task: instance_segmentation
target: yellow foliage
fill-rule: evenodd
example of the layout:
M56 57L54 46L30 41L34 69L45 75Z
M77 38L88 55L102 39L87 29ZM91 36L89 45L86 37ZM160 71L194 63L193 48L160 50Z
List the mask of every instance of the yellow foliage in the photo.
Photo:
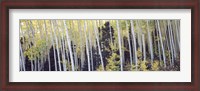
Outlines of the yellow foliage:
M102 65L98 65L100 66L97 68L97 71L103 71Z
M156 60L153 62L152 69L154 71L158 71L159 69L159 62L160 61Z
M148 71L147 70L146 67L147 69L146 62L147 61L142 61L140 65L140 70L144 71Z
M106 60L108 60L108 64L106 66L106 70L109 71L116 71L120 70L119 67L120 61L119 60L115 60L116 58L120 58L118 57L120 56L115 53L111 53L113 54Z

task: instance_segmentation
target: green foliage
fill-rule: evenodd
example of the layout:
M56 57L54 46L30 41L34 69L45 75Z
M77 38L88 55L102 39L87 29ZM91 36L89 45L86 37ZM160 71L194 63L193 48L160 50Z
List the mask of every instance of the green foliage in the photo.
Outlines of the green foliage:
M158 55L158 48L155 46L153 46L153 53L155 53L155 55ZM156 43L156 45L157 45L157 44Z
M142 51L141 53L140 48L138 48L137 55L138 58L141 59L142 59Z
M147 70L146 67L147 69L146 62L147 61L141 61L140 68L140 70L144 71L148 71Z
M97 71L103 71L102 65L100 65L97 67Z
M112 55L107 59L108 63L106 66L106 70L109 71L116 71L120 70L120 61L115 59L119 59L119 55L115 54L117 53L112 53Z
M161 59L159 62L159 66L162 67L164 66L164 63Z
M153 72L154 71L158 71L159 69L159 60L154 60L152 67Z
M31 60L34 60L34 57L32 56L38 56L36 55L42 54L46 47L46 43L45 40L36 40L35 44L24 52L24 55L29 56L27 57Z
M109 43L111 50L116 52L118 49L116 46L111 43Z

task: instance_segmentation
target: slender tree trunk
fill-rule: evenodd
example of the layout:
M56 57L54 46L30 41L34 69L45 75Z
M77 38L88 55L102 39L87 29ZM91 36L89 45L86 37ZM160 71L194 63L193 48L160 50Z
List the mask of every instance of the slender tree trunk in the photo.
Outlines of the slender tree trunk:
M65 40L65 48L67 49L65 49L67 57L67 62L69 68L70 66L70 61L68 52L68 48L66 43L68 42ZM70 68L67 69L70 70ZM67 39L67 38L66 37L66 39Z
M41 51L40 49L41 57L42 64L41 67L43 71L44 69L44 61L43 59L44 57L46 62L46 53L45 56L43 51L45 50L43 48ZM43 39L45 38L41 35L44 35L41 30L42 30L41 26L39 24L39 20L37 20L37 24L38 26L37 27L39 31L40 35L40 38ZM37 30L33 28L35 27L31 26L31 27L32 30ZM31 21L31 25L34 25L32 23ZM36 45L35 44L35 46L36 46Z
M100 48L99 38L97 33L97 29L96 22L94 22L94 29L97 42L98 50L100 56L102 68L103 72L104 70L104 64L102 56L101 49L100 50L101 46Z
M62 53L63 63L62 62L63 66L63 70L66 71L67 71L66 62L65 53L65 49L64 45L65 47L64 43L64 39L62 34L62 49L63 49Z
M176 60L176 50L174 42L174 37L172 31L172 26L170 21L169 19L170 29L170 34L172 43L172 47L174 52L174 57Z
M72 46L73 50L73 54L75 62L75 70L78 70L78 62L76 50L75 45L76 47L76 36L74 35L77 35L73 33L76 31L73 32L74 29L75 31L74 25L74 21L73 19L71 23L70 26L71 24L71 28L72 32L71 30L72 38L73 45Z
M56 26L58 30L57 29L58 37L57 35L58 41L59 51L60 55L58 55L62 57L60 59L61 61L60 62L60 66L62 62L61 71L62 71L62 66L63 67L64 67L65 67L65 68L63 68L64 71L65 70L66 72L66 65L64 63L65 59L64 58L63 51L62 38L61 39L62 35L61 33L60 35L60 31L61 31L59 27L58 26L57 21L54 22L57 23L53 26ZM60 36L61 34L61 38Z
M51 71L51 65L50 58L49 51L47 51L48 55L48 59L49 71Z
M66 44L66 40L65 39L67 38L63 36L63 33L65 32L64 29L62 29L62 34L61 35L62 36L62 49L64 50L62 51L62 57L63 57L63 68L64 68L64 71L67 71L67 67L66 67L67 62L66 62L66 57L65 54L67 54L68 67L70 67L70 65L69 64L70 62L69 62L68 51L67 51L67 44ZM63 22L63 26L65 26ZM68 68L68 69L70 69Z
M34 64L35 68L34 66L35 70L33 71L37 71L37 66L36 57L34 57ZM36 56L36 55L35 54L35 56Z
M36 60L37 60L38 66L37 64L38 70L39 71L40 71L40 67L39 56L40 55L37 55L38 57Z
M66 71L67 71L66 63L65 52L65 46L64 41L63 34L61 34L62 39L61 40L62 45L61 43L62 51L62 58L63 70Z
M157 22L155 19L154 23L155 21L156 32L155 30L156 34L156 39L157 43L158 47L157 45L158 49L159 61L161 61L162 60L161 55L160 42L159 35L158 30L159 32Z
M173 21L171 21L172 31L171 29L171 34L173 38L173 42L174 46L173 44L174 48L175 59L175 61L177 57L177 53L179 48L178 47L178 43L176 37L177 39L176 35L176 31L175 20Z
M45 37L46 35L46 50L48 58L49 71L51 71L51 68L50 57L48 49L48 41L49 43L48 34L46 28L46 21L44 19L44 22L43 27L46 33Z
M19 43L20 45L20 51L22 64L23 71L26 71L25 63L25 59L23 53L21 42Z
M19 30L20 28L19 33L20 33L19 36L20 34L19 39L19 44L23 50L23 46L25 43L24 42L24 38L23 31L21 29L22 25L21 24L20 27ZM19 49L19 67L20 71L24 71L23 70L22 66L23 67L22 63L23 64L22 56L20 47ZM20 20L20 25L21 23L21 22ZM23 45L20 44L23 43ZM22 43L21 41L22 38Z
M26 71L25 62L25 60L23 52L23 46L19 40L20 48L20 59L21 57L20 65L21 71ZM22 42L25 43L24 36L23 32L21 32L23 38ZM21 28L20 26L20 31L22 31Z
M20 65L19 66L20 71L24 71L23 70L22 66L23 68L22 61L21 53L20 51L20 56L19 61Z
M165 22L164 23L164 27L165 25L164 31L165 29L165 34L167 45L167 50L170 52L168 52L170 64L170 66L172 66L171 55L170 49L169 45L170 47L169 42L170 41L167 34L168 29L167 31L167 26Z
M119 21L117 20L116 19L117 23L116 21L117 25L118 35L119 49L120 55L120 60L121 64L120 65L121 71L123 71L123 64L122 51L121 38L120 33L121 35L119 25Z
M146 54L145 41L144 34L142 34L143 47L143 55L144 59L142 60L146 61Z
M162 37L160 27L159 21L157 19L157 24L159 25L157 25L160 39L161 46L163 54L164 67L166 67L166 66L165 53L163 45Z
M32 34L32 38L31 42L35 42L34 41L34 35L35 35L34 31L32 27L32 22L29 26L29 31L30 29ZM30 59L31 63L31 71L35 70L34 69L32 60L33 61L34 60ZM28 21L26 21L26 25L28 25ZM33 55L31 51L31 53L31 58ZM30 22L31 22L31 21L30 20ZM30 35L29 36L30 38ZM35 43L33 43L33 44L34 44Z
M86 50L87 54L88 66L88 71L92 70L90 68L90 58L88 44L87 33L86 32L87 24L85 20L84 22L84 29L86 42Z
M151 64L153 64L154 57L153 52L152 40L149 28L149 20L147 20L147 28L148 36L149 46L151 58Z
M139 48L140 52L142 52L142 48L141 35L141 30L139 25L139 21L137 20L136 19L136 24L138 31L138 40Z
M41 55L41 69L39 70L44 70L43 67L44 67L43 63L44 64L43 56ZM41 52L42 55L44 53Z
M157 45L158 49L159 57L159 61L161 61L162 60L160 50L160 43L159 38L160 37L156 36L157 37L157 41L158 45L157 43L158 47ZM158 35L160 35L158 33L158 29L156 29L157 36ZM156 25L156 27L157 27L157 26Z
M66 65L66 61L65 58L66 60L65 55L64 45L65 47L64 43L63 32L61 31L63 31L65 30L60 31L62 30L58 27L58 25L59 27L58 22L56 19L55 24L57 27L56 27L58 30L58 35L59 33L58 39L59 44L58 42L59 46L60 44L60 49L62 57L62 61L63 69L65 72L67 70ZM59 36L61 35L61 37ZM60 40L60 41L59 42L59 40ZM61 65L61 62L60 63ZM61 34L60 33L61 32Z
M51 42L53 46L54 58L55 71L57 71L57 61L56 57L55 44L52 32L54 30L51 28L50 36ZM50 20L50 24L51 26L51 22Z
M83 45L82 41L83 41L82 35L81 24L79 20L78 22L78 26L80 39L80 42L81 46L80 44L81 57L81 68L80 68L82 71L84 64L84 60L85 62L84 57Z
M51 21L51 23L52 31L53 31L56 42L56 47L57 51L58 61L59 71L61 71L61 66L60 55L58 45L59 47L58 42L58 40L56 34L56 30L54 26L53 21Z
M157 38L156 33L157 33L156 26L154 28L155 31L152 32L153 34L152 38L153 36L153 46L154 48L153 52L156 57L158 52L158 47L156 42Z
M122 33L120 33L121 45L122 54L119 55L122 55L122 64L123 66L125 62L124 51L124 46L123 33L123 29L122 29L120 21L119 22L119 28L121 32L122 30Z
M135 60L136 72L138 69L138 61L137 63L138 60L137 55L137 51L136 47L137 49L135 36L134 29L134 27L133 20L130 20L131 24L131 31L133 39L134 45L134 51L133 49L134 53Z
M176 33L177 40L178 46L179 52L180 50L180 39L178 27L177 20L175 20Z
M171 27L170 22L168 19L168 31L170 43L171 55L172 53L171 57L172 55L172 66L174 66L174 53L172 44L173 42L172 41L171 32L170 34L171 29L170 25Z
M126 25L126 29L128 32L128 41L129 49L130 59L131 69L132 71L132 69L133 65L132 67L133 63L133 62L132 58L133 60L132 55L132 50L130 40L129 30L127 21L125 21Z
M92 48L92 44L90 32L88 33L89 35L89 44L90 50L91 62L91 66L92 66L91 70L93 71L94 70L93 61L93 57Z
M64 50L62 51L66 51L64 53L64 58L66 54L67 60L67 61L68 62L64 61L65 67L66 65L66 63L68 67L66 67L66 71L67 70L70 70L70 61L68 52L67 39L66 41L67 37L67 36L64 37L63 35L64 48L63 46ZM63 26L62 33L65 33L65 25L63 21ZM66 58L65 57L65 59L66 59ZM64 66L64 65L63 64L63 66Z
M71 41L69 36L68 33L67 24L66 26L65 20L63 20L66 32L67 41L68 43L68 47L70 52L70 56L71 62L72 71L76 71L74 69L74 63L72 51L71 44L70 40Z

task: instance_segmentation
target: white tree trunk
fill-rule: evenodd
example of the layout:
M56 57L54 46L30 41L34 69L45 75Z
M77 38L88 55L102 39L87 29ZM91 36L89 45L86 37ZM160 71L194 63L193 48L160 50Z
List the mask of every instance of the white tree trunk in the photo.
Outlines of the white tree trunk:
M176 50L174 42L174 37L172 31L172 26L170 21L169 19L170 29L169 30L171 38L173 51L174 51L174 57L176 60L177 55L176 57Z
M131 70L132 70L133 61L132 54L132 50L130 40L129 30L127 21L125 21L126 25L126 29L128 32L128 42L129 48L129 52L130 56L129 54L130 58Z
M35 41L34 38L35 34L33 29L32 26L32 22L29 26L29 30L31 30L32 35L32 39L30 43L32 42L34 44L33 42ZM31 71L35 70L34 69L32 60L33 61L34 60L30 59L31 63ZM26 20L26 26L28 26L28 22ZM32 52L31 54L31 58L33 56ZM30 38L30 35L29 36Z
M98 49L101 61L102 69L104 72L104 64L102 56L101 49L100 50L101 46L100 48L99 37L97 32L97 28L95 20L94 23L94 29L97 42Z
M170 52L168 53L169 55L170 66L172 66L171 55L170 49L169 45L170 47L169 43L170 39L169 41L169 36L167 34L167 30L168 32L167 27L167 24L164 22L165 29L164 27L165 32L164 30L165 34L167 45L167 50Z
M46 33L45 37L46 35L46 50L48 57L48 59L49 71L51 71L51 67L50 58L48 46L49 39L48 38L48 34L46 28L46 21L44 19L44 23L43 27Z
M173 41L172 43L171 31L170 33L171 29L171 25L169 19L168 22L168 31L170 43L171 55L172 53L171 57L172 55L172 66L174 66L174 57L173 44L172 45Z
M71 62L72 71L74 71L74 63L72 51L71 44L70 40L71 41L69 36L68 33L67 24L66 26L65 20L63 20L66 32L67 41L68 43L68 47L70 52L70 56Z
M21 59L22 65L21 65L23 69L23 71L26 71L25 64L25 59L23 53L21 42L19 43L20 45L20 49Z
M148 36L149 46L151 58L151 64L153 64L154 57L153 52L152 40L149 28L149 20L147 20L147 28Z
M142 48L141 35L141 31L142 31L139 25L139 22L140 21L136 20L136 24L137 28L138 32L137 30L138 34L137 33L138 37L138 41L139 47L140 52L142 52Z
M134 51L133 49L134 53L135 60L136 72L138 69L138 64L137 60L138 60L137 55L137 51L136 47L137 49L135 36L134 29L134 27L133 20L130 20L131 24L131 31L133 39L134 45Z
M116 22L117 24L118 36L119 48L120 56L120 60L121 64L120 65L121 71L123 71L123 59L122 56L123 58L122 53L122 49L121 45L122 47L121 42L121 38L120 33L121 35L119 25L119 20L115 20L118 22Z
M60 45L58 45L58 41L55 31L56 33L56 30L54 26L53 21L51 21L51 25L53 33L54 33L54 37L56 42L56 46L58 59L59 71L61 71L61 67L60 54L58 46Z
M142 34L143 47L143 59L144 57L143 61L146 61L146 54L145 41L144 34Z
M91 62L91 66L92 66L91 70L93 71L94 70L93 61L93 55L92 51L93 53L92 48L92 44L90 32L88 33L89 35L89 44L90 50Z
M82 70L84 65L84 60L85 62L84 57L83 44L82 40L83 41L82 35L81 24L79 20L78 22L78 26L80 39L80 42L81 46L80 44L81 57L81 65L80 69Z
M51 27L51 32L50 33L51 37L50 35L51 42L53 46L54 58L55 71L57 71L57 62L55 49L55 44L52 32L53 30ZM51 26L51 22L50 20L50 24Z
M164 67L166 67L165 52L163 45L162 37L160 27L159 20L157 20L157 24L159 25L157 25L160 39L161 46L163 54Z
M87 25L86 21L84 21L84 29L86 42L86 50L87 54L88 66L88 71L92 70L90 68L90 59L89 50L88 45L89 47L88 42L88 40L86 31Z
M177 20L175 20L176 33L177 41L179 50L180 52L180 40L179 31L178 27Z

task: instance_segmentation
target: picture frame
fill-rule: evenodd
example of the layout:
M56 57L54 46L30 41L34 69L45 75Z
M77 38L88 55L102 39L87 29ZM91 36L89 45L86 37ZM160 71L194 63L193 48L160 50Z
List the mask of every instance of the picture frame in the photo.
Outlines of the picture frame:
M1 32L1 58L0 56L1 64L1 90L7 90L11 91L22 90L50 90L131 90L138 91L136 90L147 91L145 90L152 91L161 91L159 90L168 91L200 91L200 86L199 88L200 80L199 75L200 75L199 58L199 30L199 9L199 0L190 0L178 1L180 0L153 1L154 0L149 1L145 0L139 1L138 0L132 1L127 0L123 1L118 0L106 1L107 0L99 1L82 1L78 0L74 1L70 0L64 1L27 1L18 1L10 0L8 1L2 1L1 4ZM192 65L191 82L147 82L149 83L143 82L61 82L33 82L9 82L9 46L9 9L191 9L192 13L192 27L191 31L192 35L192 51L191 53L192 57L191 61Z

